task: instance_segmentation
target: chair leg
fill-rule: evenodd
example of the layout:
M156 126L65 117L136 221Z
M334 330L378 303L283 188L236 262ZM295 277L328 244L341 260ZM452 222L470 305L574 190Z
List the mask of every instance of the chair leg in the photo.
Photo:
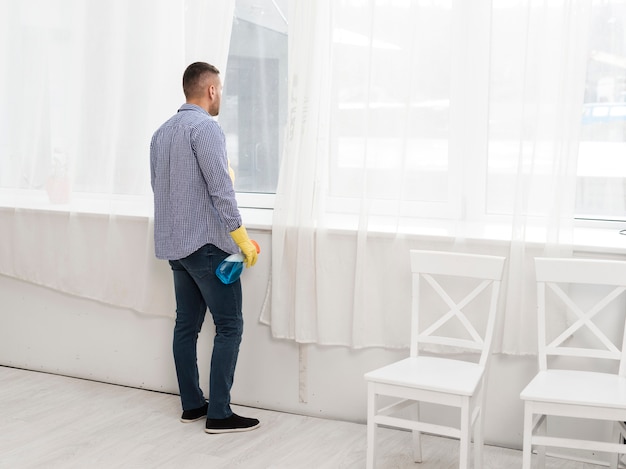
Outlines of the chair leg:
M417 430L412 430L412 442L413 456L414 462L419 463L423 462L422 461L421 432ZM420 417L420 402L415 402L414 406L411 407L412 411L412 417L414 421L419 421Z
M538 465L539 469L545 469L546 465L546 447L542 445L537 447ZM547 436L547 429L548 419L546 415L544 415L541 423L537 429L538 434L542 436Z
M465 398L461 410L460 439L459 462L459 469L469 469L470 453L470 446L471 434L470 430L469 399Z
M618 422L613 423L612 437L612 441L616 442L620 444L622 443L622 436L620 426ZM610 469L617 469L619 464L620 454L617 452L610 455L609 465Z
M476 418L474 433L474 469L482 469L483 465L483 448L484 444L483 421L483 408L481 408L479 414Z
M523 439L522 469L531 469L532 445L532 440L533 415L532 410L527 402L524 407Z
M368 401L367 405L368 409L367 414L367 438L366 461L366 469L374 469L375 465L375 449L376 425L375 421L376 403L377 396L374 390L374 386L371 382L368 386Z
M413 459L415 463L422 463L421 442L421 432L416 430L412 430L412 441L413 455Z

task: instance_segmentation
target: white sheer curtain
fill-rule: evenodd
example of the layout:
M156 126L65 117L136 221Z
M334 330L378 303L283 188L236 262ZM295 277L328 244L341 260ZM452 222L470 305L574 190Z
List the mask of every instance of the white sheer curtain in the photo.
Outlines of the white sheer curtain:
M235 0L208 2L200 0L146 0L136 1L30 0L0 1L0 57L3 65L0 80L0 273L74 294L152 314L173 315L171 292L154 288L168 271L154 259L151 221L151 192L149 180L149 141L154 130L184 102L181 83L184 67L196 60L212 62L225 73Z
M419 248L503 252L509 259L505 290L506 316L501 325L499 352L534 353L535 347L532 265L528 252L569 255L575 193L577 142L584 91L590 1L446 1L322 0L314 2L292 2L289 7L290 73L289 126L277 192L273 231L272 293L260 320L270 324L273 336L302 342L358 347L406 347L409 338L408 315L410 296L408 249Z

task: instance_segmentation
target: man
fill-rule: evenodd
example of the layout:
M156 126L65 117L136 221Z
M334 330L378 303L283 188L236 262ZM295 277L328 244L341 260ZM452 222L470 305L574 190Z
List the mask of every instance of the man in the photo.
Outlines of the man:
M258 420L238 416L230 409L230 396L243 328L241 283L223 284L215 274L216 268L225 257L241 250L247 267L253 266L257 259L257 250L248 237L237 206L225 145L225 135L215 117L219 112L222 88L218 69L208 63L197 62L188 66L183 75L183 89L187 102L153 134L150 147L151 179L154 196L154 229L156 257L168 260L173 272L176 303L176 318L173 341L173 352L182 406L181 422L191 422L206 418L205 432L220 433L252 430L260 425ZM211 362L208 405L199 384L197 361L197 339L208 308L213 319L216 331Z

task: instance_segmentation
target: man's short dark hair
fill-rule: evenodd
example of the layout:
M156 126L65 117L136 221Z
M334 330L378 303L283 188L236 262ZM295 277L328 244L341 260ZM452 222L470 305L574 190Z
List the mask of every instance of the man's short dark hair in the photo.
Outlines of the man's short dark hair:
M186 69L183 75L183 90L186 98L191 98L196 96L202 92L202 87L205 80L204 80L207 75L219 75L219 70L214 66L205 62L196 62L189 65Z

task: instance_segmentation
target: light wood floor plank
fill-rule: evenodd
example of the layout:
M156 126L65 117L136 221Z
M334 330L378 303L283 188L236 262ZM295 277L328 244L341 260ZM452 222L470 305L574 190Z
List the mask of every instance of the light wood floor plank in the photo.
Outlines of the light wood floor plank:
M185 424L179 423L180 410L178 396L0 366L0 469L173 469L209 468L214 469L359 469L365 467L366 431L365 425L235 406L235 411L246 416L259 418L263 424L259 430L235 434L209 435L203 432L204 421ZM415 465L410 458L410 433L386 429L379 429L380 449L379 468L451 469L458 467L458 441L428 436L423 439L424 463ZM513 450L486 446L485 451L485 469L505 469L521 467L521 452ZM596 469L600 466L548 458L548 469Z

